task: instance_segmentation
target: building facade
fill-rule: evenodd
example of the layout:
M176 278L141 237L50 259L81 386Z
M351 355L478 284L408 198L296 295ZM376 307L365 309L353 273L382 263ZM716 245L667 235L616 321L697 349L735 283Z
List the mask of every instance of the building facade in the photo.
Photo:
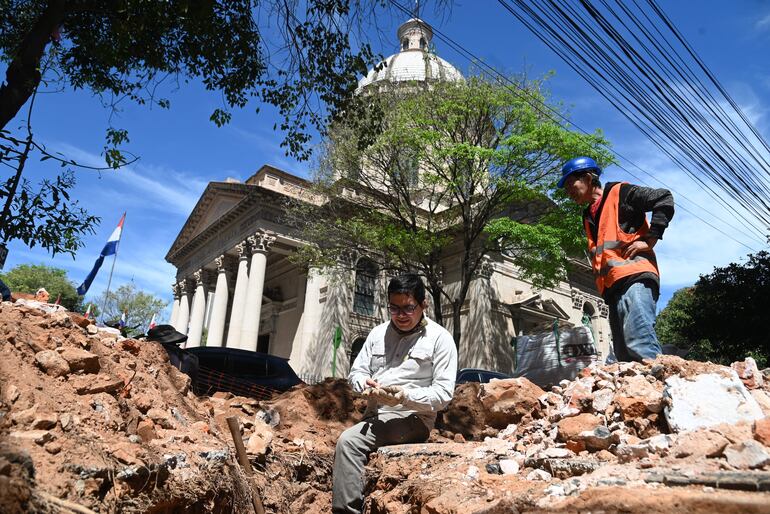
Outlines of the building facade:
M385 289L389 278L363 255L350 264L353 272L330 275L320 270L301 268L289 258L303 243L283 220L282 211L287 199L311 200L309 182L288 172L266 165L243 183L231 180L209 183L167 254L165 259L178 269L170 324L188 336L187 346L224 346L268 353L289 359L294 370L308 382L334 374L344 376L370 330L388 318ZM587 261L578 262L566 281L551 289L537 290L521 277L505 254L491 254L478 271L462 310L462 339L460 343L460 367L475 367L511 373L514 366L514 351L510 343L515 336L550 331L555 324L562 328L584 324L591 326L601 357L606 357L610 339L607 305L598 297ZM360 90L395 84L404 81L464 80L457 69L430 51L431 28L419 19L411 19L398 28L400 50L358 82ZM444 283L449 287L459 283L459 258L448 254L443 261ZM335 334L341 334L341 343L335 353ZM444 311L444 318L451 325L450 312Z

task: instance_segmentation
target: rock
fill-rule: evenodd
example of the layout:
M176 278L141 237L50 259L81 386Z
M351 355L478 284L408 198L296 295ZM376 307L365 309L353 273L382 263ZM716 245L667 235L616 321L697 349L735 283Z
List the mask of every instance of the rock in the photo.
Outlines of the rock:
M606 426L597 426L594 430L582 432L577 437L584 442L587 449L593 451L605 450L619 441L610 431Z
M759 370L755 360L751 357L747 357L744 361L735 362L731 364L732 369L736 371L737 375L748 389L754 389L761 388L764 382L762 373Z
M592 407L595 412L601 414L605 414L609 407L612 405L615 394L613 390L607 389L601 389L593 394Z
M565 388L564 395L568 401L567 405L580 411L586 411L592 406L593 398L592 390L593 388L594 382L593 378L587 377L589 378L582 378L573 382Z
M762 390L754 389L749 391L752 396L758 404L760 408L766 417L770 417L770 397L767 393Z
M510 423L518 423L523 418L538 417L542 408L538 398L545 393L542 389L525 378L515 378L511 379L497 380L480 386L479 397L486 412L486 421L487 425L500 429L506 428Z
M649 450L647 446L642 444L629 444L627 445L620 445L615 449L615 453L620 463L624 463L645 458L649 456Z
M67 413L65 413L60 415L59 421L61 425L62 428L65 432L70 430L72 424L73 418L72 414Z
M603 420L599 417L588 413L584 413L576 416L563 419L557 424L558 428L557 440L564 442L572 440L583 440L579 435L584 432L591 432L596 428L603 425Z
M120 390L124 387L124 382L122 379L101 374L94 376L89 376L81 375L68 377L68 381L76 391L80 395L88 394L94 394L102 392L114 393Z
M33 421L31 425L33 429L50 429L55 427L57 422L57 417L56 413L48 412L38 413Z
M71 320L73 324L78 326L82 328L85 328L90 325L93 324L93 320L86 317L80 314L75 312L67 311L67 314Z
M3 403L9 404L13 404L19 398L20 394L18 387L12 384L9 384L2 387L3 394L2 395L2 399Z
M273 439L273 432L267 424L263 423L261 424L250 437L247 443L246 448L247 453L254 455L263 456L265 455Z
M752 422L764 416L759 406L737 376L729 378L713 373L707 373L694 376L690 379L683 379L678 376L672 376L666 379L665 396L670 399L670 406L665 408L665 416L672 431L678 432L711 426L721 423L729 423L733 424L743 421Z
M20 425L25 425L29 424L34 420L37 413L37 405L33 405L33 406L27 409L19 411L13 412L10 417L11 421L15 424Z
M672 444L671 453L678 458L682 458L691 456L698 457L707 457L711 458L721 456L725 447L731 442L721 434L710 429L700 429L686 434L679 438Z
M210 433L210 428L209 424L204 421L199 421L192 424L191 427L193 430L207 434Z
M640 442L648 447L650 453L652 453L663 456L667 455L674 439L672 436L665 434L660 434L642 441Z
M98 373L100 369L100 365L98 356L83 349L69 347L64 349L60 353L61 357L67 361L71 370L74 371L82 371L86 373Z
M763 445L754 440L749 440L744 442L731 445L724 449L724 455L730 465L739 469L753 469L762 467L770 462L770 454Z
M613 402L621 413L622 419L627 420L643 417L647 412L647 407L645 402L642 398L622 396L615 396Z
M538 458L556 458L554 459L563 458L569 458L574 457L574 453L570 450L565 448L550 447L539 453Z
M21 440L33 441L37 444L41 446L53 440L54 436L48 430L31 430L27 431L13 431L8 434L10 438L13 438Z
M44 449L49 453L53 455L60 453L62 449L62 445L57 441L53 441L49 442L44 445Z
M755 421L753 428L753 433L754 439L760 442L765 446L770 447L770 418L763 418L763 419Z
M86 332L90 335L95 335L98 333L98 329L95 325L91 324L89 324L89 325L84 328L86 328Z
M620 390L615 398L615 402L620 408L624 419L630 419L636 417L641 417L650 412L654 413L661 412L663 403L663 394L662 389L653 378L654 384L650 383L645 375L636 375L624 379Z
M153 423L151 420L146 419L139 422L137 428L137 434L141 437L143 441L150 441L158 438L158 436Z
M503 474L508 475L519 473L518 472L520 468L518 462L512 459L503 459L499 461L500 468Z
M189 391L192 384L191 381L191 377L172 366L170 366L168 371L169 377L173 385L181 394L185 395Z
M155 424L165 429L174 429L175 427L168 414L165 410L157 408L152 408L148 410L147 415Z
M546 471L541 469L535 469L527 475L526 479L530 481L547 481L545 482L551 481L552 475Z
M46 374L54 377L65 376L70 373L70 368L68 362L55 351L51 350L44 350L35 354L35 359L37 363Z

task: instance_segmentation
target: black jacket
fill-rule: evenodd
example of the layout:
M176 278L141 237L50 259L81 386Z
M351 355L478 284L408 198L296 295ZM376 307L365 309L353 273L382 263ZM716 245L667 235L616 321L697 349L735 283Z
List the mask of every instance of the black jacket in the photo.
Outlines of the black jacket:
M671 192L666 189L656 189L624 183L611 182L605 185L602 198L595 218L590 215L590 208L586 208L583 213L583 218L587 223L593 239L597 239L598 228L604 205L610 190L614 187L620 187L618 221L620 227L624 232L632 234L638 231L643 223L647 212L652 212L649 235L660 240L674 214L674 201ZM659 277L653 273L640 273L619 280L604 292L603 296L606 301L612 300L623 294L632 283L643 282L649 284L656 299L659 293Z

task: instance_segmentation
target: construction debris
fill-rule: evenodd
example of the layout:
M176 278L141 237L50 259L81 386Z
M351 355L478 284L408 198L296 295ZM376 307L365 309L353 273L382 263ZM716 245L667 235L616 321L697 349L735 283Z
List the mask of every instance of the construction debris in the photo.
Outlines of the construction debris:
M331 509L331 474L335 442L340 432L360 419L366 402L340 379L295 388L271 400L259 401L223 393L197 398L190 390L190 379L171 366L161 345L135 340L79 322L62 311L45 312L30 304L0 304L0 512L201 512L253 512L252 499L261 499L266 512L328 513ZM770 399L767 378L751 359L727 367L663 356L650 363L594 364L580 371L578 378L544 390L523 378L459 386L450 407L440 414L428 443L383 447L371 457L366 476L367 507L371 513L609 512L769 512L770 500ZM236 420L255 474L246 478L237 460L227 418Z

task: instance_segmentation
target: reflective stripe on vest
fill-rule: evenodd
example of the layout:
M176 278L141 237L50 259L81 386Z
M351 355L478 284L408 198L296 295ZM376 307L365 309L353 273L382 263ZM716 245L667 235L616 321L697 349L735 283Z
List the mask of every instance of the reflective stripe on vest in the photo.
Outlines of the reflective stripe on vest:
M584 221L588 242L588 250L598 289L601 294L619 279L628 276L646 272L650 272L659 275L655 254L651 250L637 255L632 259L623 258L623 250L630 244L645 237L649 230L649 225L646 219L637 233L629 234L625 232L620 228L618 220L620 183L610 189L604 202L597 232L597 241L593 240L588 222Z

